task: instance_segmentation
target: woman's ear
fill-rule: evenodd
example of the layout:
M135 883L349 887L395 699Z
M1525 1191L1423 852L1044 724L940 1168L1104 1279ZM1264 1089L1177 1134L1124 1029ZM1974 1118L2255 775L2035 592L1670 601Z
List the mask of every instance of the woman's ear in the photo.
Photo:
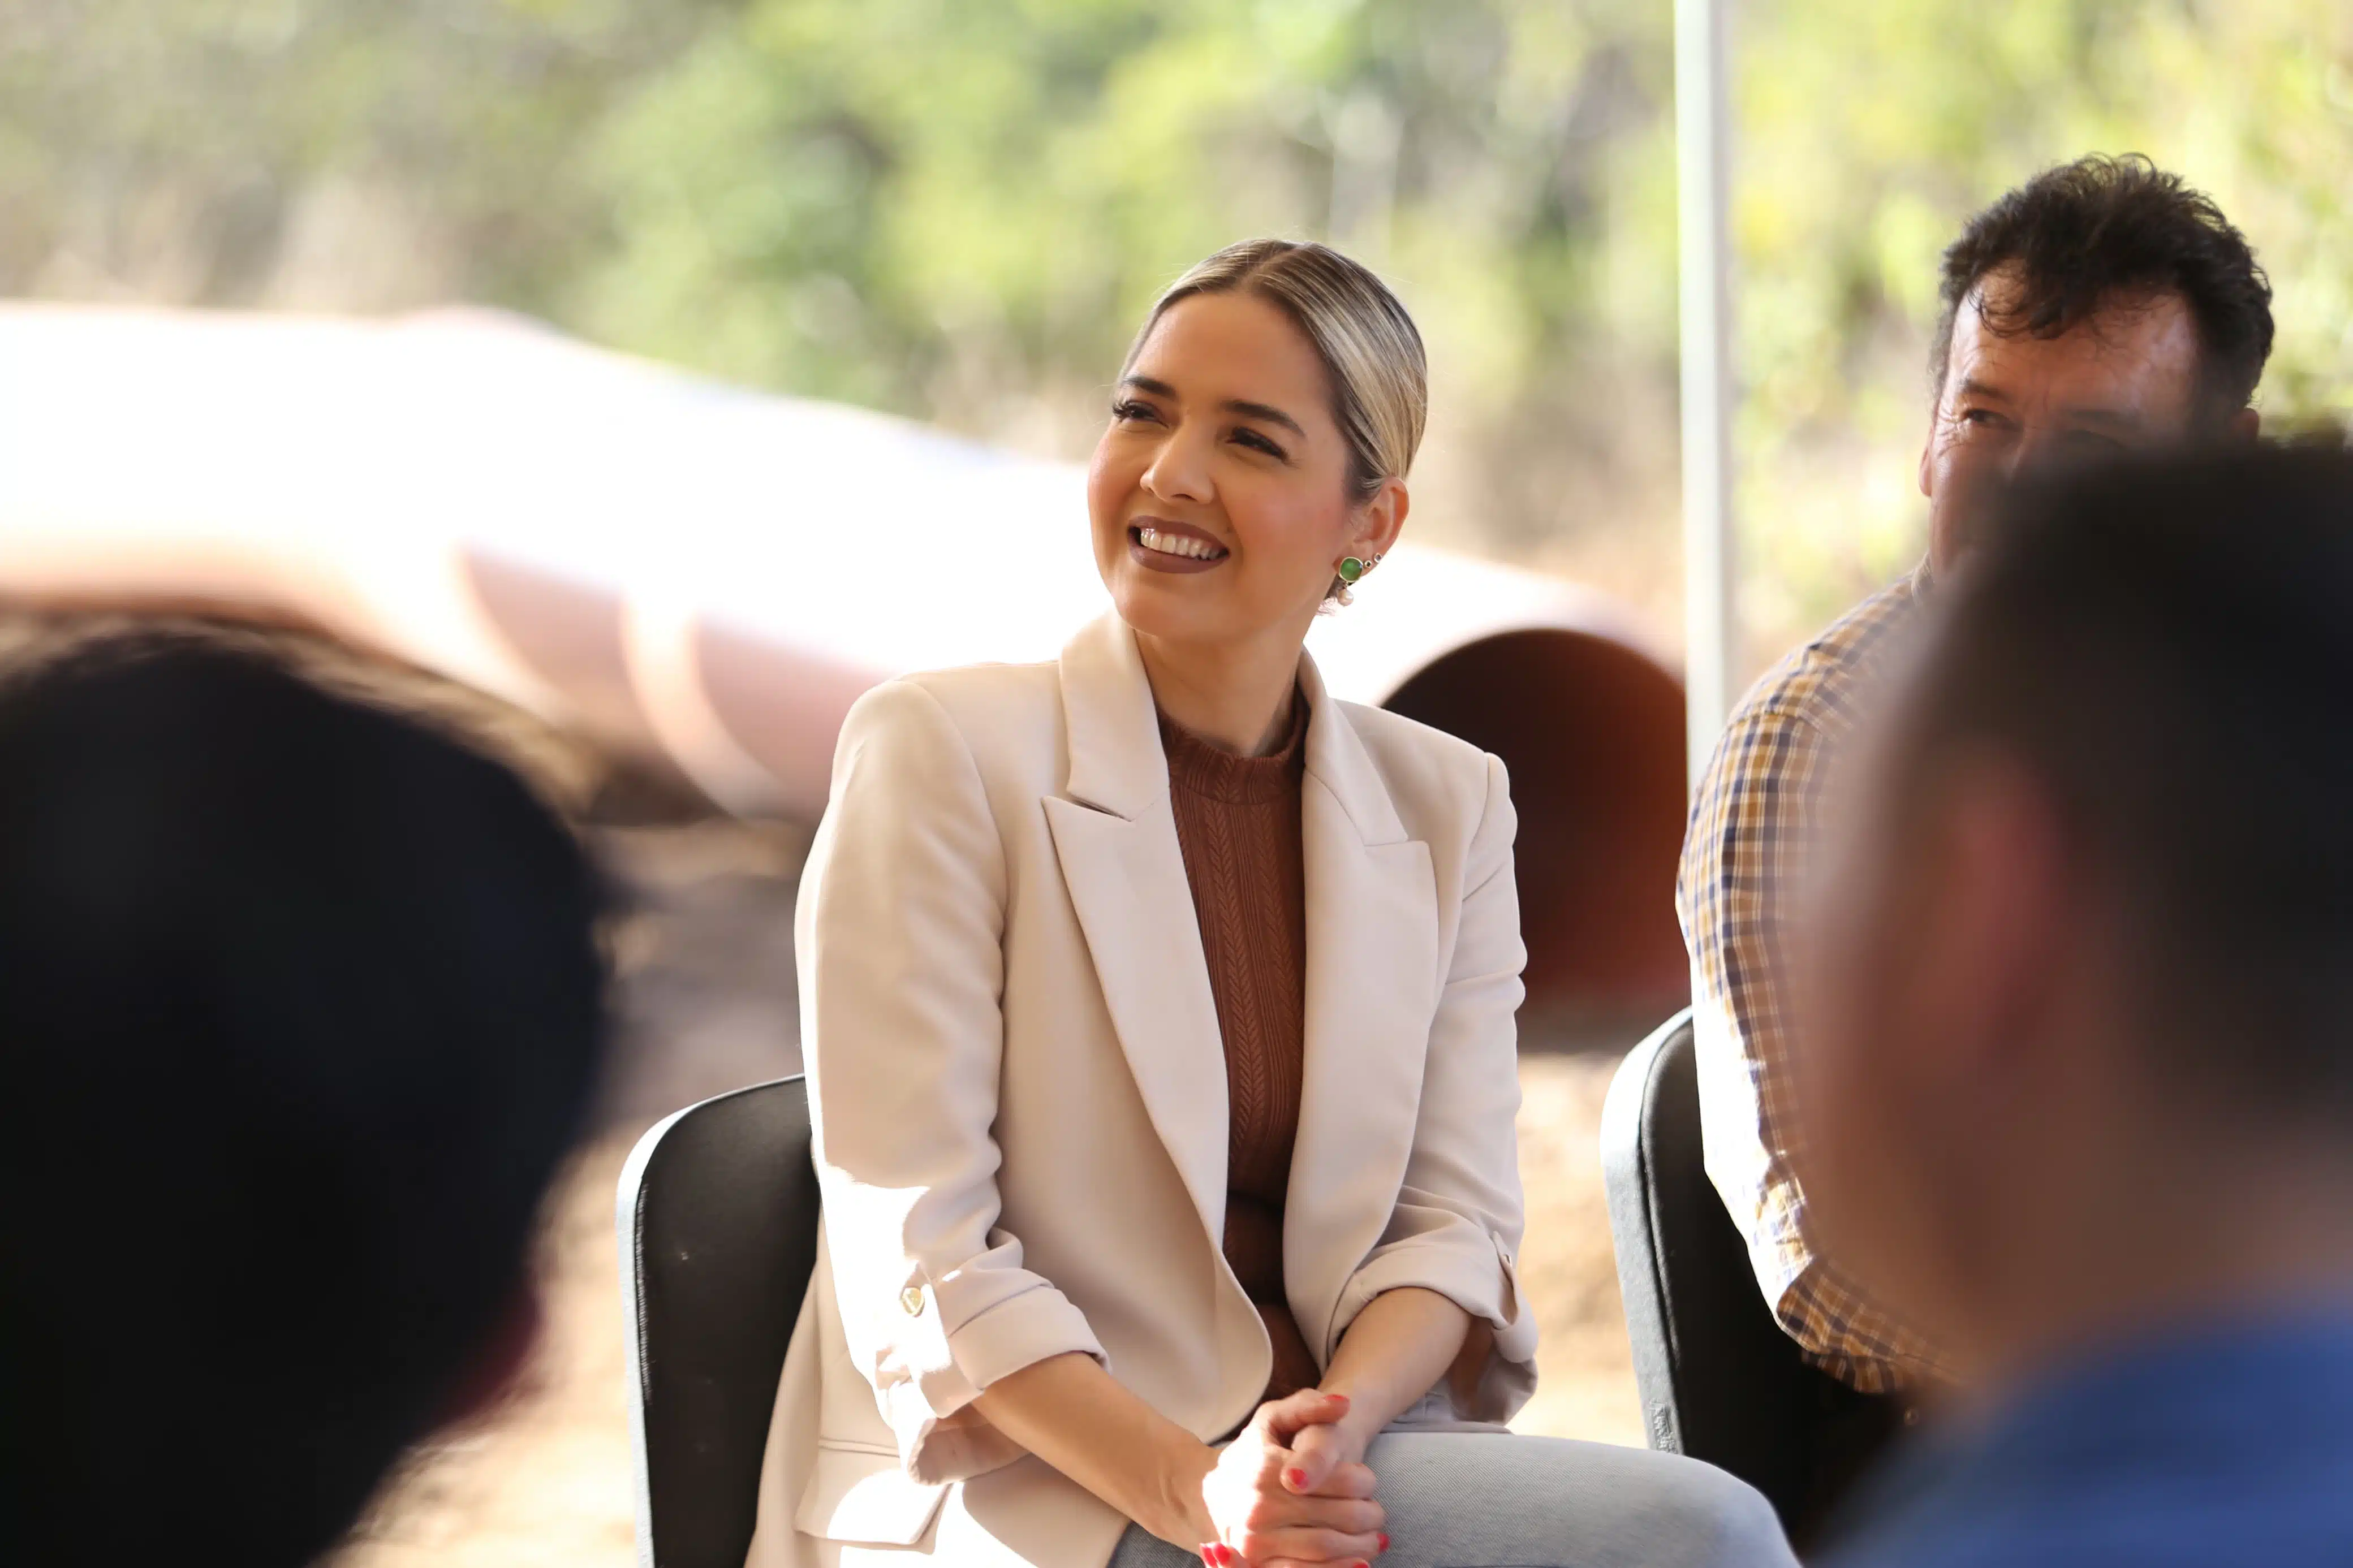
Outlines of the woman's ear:
M1409 510L1409 493L1404 481L1393 477L1385 479L1375 494L1360 510L1350 552L1367 561L1388 552L1401 533Z

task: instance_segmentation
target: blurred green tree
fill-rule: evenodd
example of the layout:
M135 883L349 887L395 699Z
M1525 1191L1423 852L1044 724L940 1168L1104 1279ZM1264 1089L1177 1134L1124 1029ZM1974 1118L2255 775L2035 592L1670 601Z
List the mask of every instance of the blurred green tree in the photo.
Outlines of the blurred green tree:
M603 342L753 384L881 406L1044 451L1082 452L1133 323L1159 286L1208 249L1256 232L1331 239L1383 268L1414 309L1432 348L1435 407L1415 509L1424 533L1583 574L1672 616L1675 433L1671 10L1665 0L0 0L0 291L40 296L380 310L464 299L525 310ZM2327 0L1736 0L1746 600L1759 660L1917 551L1913 484L1936 254L1964 215L2036 168L2087 150L2144 150L2211 191L2253 237L2278 285L2282 336L2264 405L2274 418L2347 409L2353 344L2353 8Z
M1069 449L1100 414L1100 393L1151 296L1187 264L1226 242L1263 232L1331 238L1389 270L1423 318L1438 363L1445 444L1459 472L1476 472L1486 535L1524 548L1577 518L1555 454L1577 452L1601 495L1657 477L1672 450L1588 416L1633 399L1671 426L1672 277L1649 261L1672 249L1669 153L1652 134L1668 96L1662 7L1630 0L1482 0L1446 5L1392 0L1208 0L1176 8L1123 0L871 0L860 6L765 0L707 36L605 127L594 156L614 197L612 249L586 268L559 311L598 336L742 378L918 413L981 433Z

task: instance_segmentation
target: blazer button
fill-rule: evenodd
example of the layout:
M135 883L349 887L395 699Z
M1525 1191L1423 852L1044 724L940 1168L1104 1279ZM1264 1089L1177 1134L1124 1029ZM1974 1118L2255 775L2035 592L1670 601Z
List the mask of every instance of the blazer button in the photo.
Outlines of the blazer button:
M921 1316L924 1306L924 1298L921 1288L911 1286L903 1289L900 1297L900 1303L906 1314L912 1317Z

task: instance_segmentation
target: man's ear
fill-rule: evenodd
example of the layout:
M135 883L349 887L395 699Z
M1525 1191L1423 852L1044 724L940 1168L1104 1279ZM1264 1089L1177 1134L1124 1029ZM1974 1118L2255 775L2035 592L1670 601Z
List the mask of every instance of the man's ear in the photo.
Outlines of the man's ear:
M2232 444L2252 445L2258 439L2261 426L2261 416L2255 408L2250 407L2241 410L2227 421L2224 427L2225 440Z
M1934 500L1934 458L1936 448L1937 435L1943 412L1944 389L1940 384L1929 410L1929 417L1916 467L1916 481L1918 489L1924 498Z

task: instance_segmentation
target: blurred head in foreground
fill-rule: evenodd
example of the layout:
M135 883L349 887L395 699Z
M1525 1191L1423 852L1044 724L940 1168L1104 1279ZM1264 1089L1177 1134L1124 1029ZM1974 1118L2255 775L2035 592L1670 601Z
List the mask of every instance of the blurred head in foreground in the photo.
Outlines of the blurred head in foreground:
M2012 500L1942 612L1867 755L1829 867L1800 1084L1809 1191L1830 1244L1891 1303L1932 1328L1998 1390L2087 1347L2311 1300L2353 1313L2353 456L2249 447L2237 454L2155 461L2075 475Z
M1935 408L1919 466L1919 487L1930 504L1930 558L1937 573L1951 571L1976 542L1991 498L2020 473L2129 452L2253 437L2259 419L2251 404L2274 341L2270 285L2246 240L2209 197L2141 157L2092 155L2042 173L1973 217L1944 255L1940 282L1942 310L1932 365Z
M603 1037L591 869L568 833L507 770L406 720L324 692L259 657L177 637L101 642L0 684L0 1061L11 1115L0 1149L0 1489L13 1538L42 1563L228 1559L262 1566L309 1562L345 1530L401 1448L496 1393L530 1342L536 1316L524 1259L544 1184L578 1128Z

